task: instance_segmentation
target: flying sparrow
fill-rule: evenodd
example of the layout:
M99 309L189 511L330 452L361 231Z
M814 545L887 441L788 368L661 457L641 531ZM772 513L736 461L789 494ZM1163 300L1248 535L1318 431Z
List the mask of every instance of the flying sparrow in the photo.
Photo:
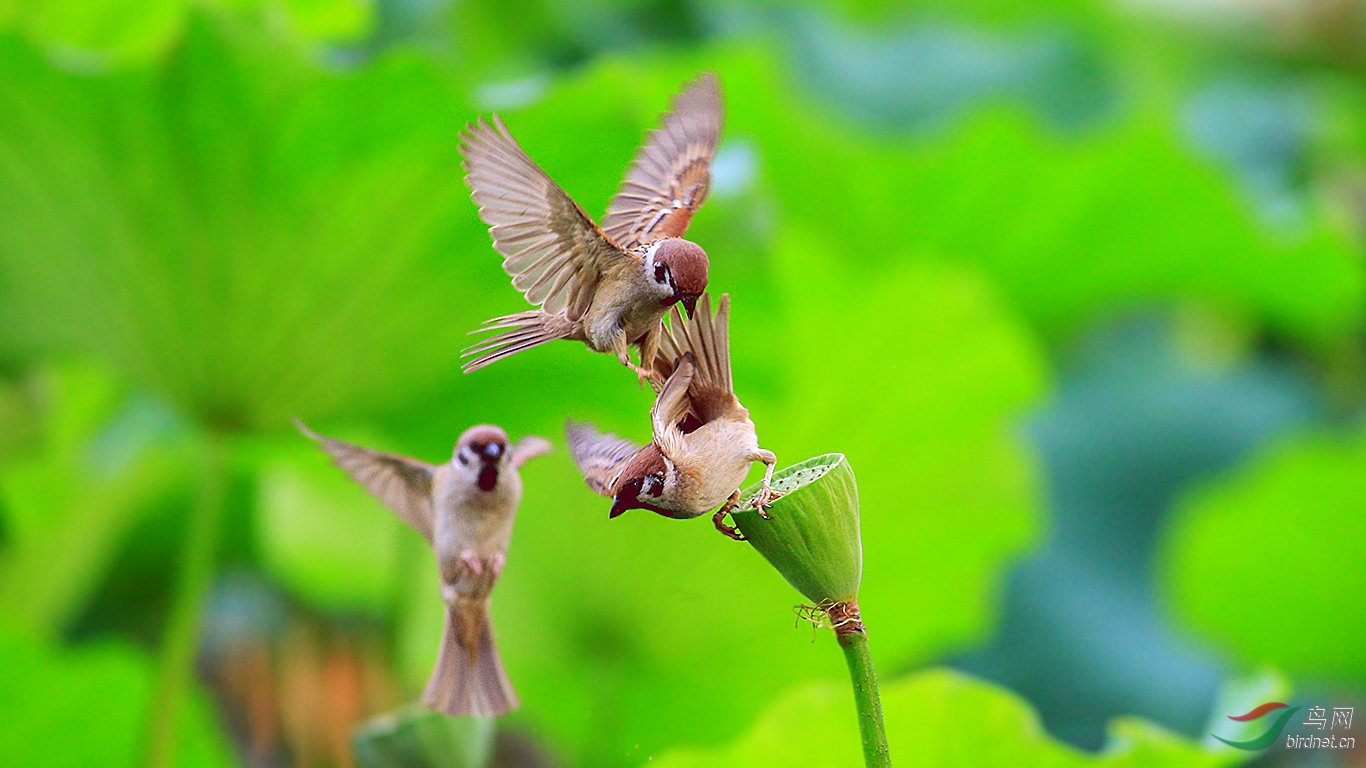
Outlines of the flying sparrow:
M596 352L611 353L645 380L658 343L661 319L670 306L681 303L691 315L708 279L708 259L702 247L681 238L710 189L710 163L716 147L722 119L721 97L716 77L704 73L676 98L672 111L637 154L600 227L521 149L496 114L489 125L480 118L461 135L466 181L514 286L540 308L488 320L479 331L499 331L462 351L466 373L557 338L583 341ZM639 348L642 366L631 363L629 345Z
M394 454L382 453L316 434L299 421L296 426L333 458L335 463L423 536L436 554L442 580L441 595L447 608L439 659L422 697L427 707L450 716L501 716L520 705L498 657L488 613L489 596L503 568L522 488L518 469L531 458L548 453L551 444L539 437L527 437L510 447L505 431L495 425L472 426L459 437L451 460L438 466Z
M670 325L663 330L653 369L664 381L651 412L653 440L643 448L615 435L599 433L590 423L567 424L568 446L589 487L598 494L614 498L609 516L615 517L630 509L648 509L670 518L690 519L714 510L713 521L718 530L737 540L743 537L723 519L739 503L739 488L754 461L766 464L761 490L751 504L762 512L779 494L770 489L776 454L759 447L755 426L733 392L728 343L729 296L722 296L714 318L705 294L695 315L685 321L674 308Z

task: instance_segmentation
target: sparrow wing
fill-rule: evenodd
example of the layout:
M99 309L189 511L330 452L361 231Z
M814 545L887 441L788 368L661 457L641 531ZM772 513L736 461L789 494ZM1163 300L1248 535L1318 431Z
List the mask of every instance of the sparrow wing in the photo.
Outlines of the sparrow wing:
M734 394L729 351L728 330L730 301L728 295L723 295L715 312L711 309L709 295L703 294L691 319L685 318L675 305L672 311L669 325L663 328L654 368L661 376L670 377L690 355L697 371L689 383L687 399L689 410L701 423L708 423L740 405Z
M421 534L430 544L433 538L432 511L431 504L433 481L437 467L407 457L375 451L315 433L300 421L295 421L299 430L318 444L320 448L331 456L336 464Z
M552 446L546 439L536 436L526 436L512 446L512 462L515 468L520 468L530 459L545 455L552 451Z
M572 456L587 484L594 492L607 497L613 497L612 487L629 459L641 449L639 445L610 433L601 433L588 423L576 423L571 421L566 424L567 443Z
M504 269L528 301L554 315L564 311L570 320L579 320L590 305L596 287L604 272L620 260L634 258L605 235L578 205L522 150L496 115L491 126L480 119L462 133L461 151L465 159L466 180L483 221L489 225L495 249L504 256Z
M679 425L691 411L688 391L696 372L695 360L691 354L685 354L681 361L677 362L672 373L659 393L651 412L653 440L665 457L676 462L685 448L684 434Z
M619 191L613 199L603 220L603 229L615 242L628 249L647 244L666 237L681 237L708 194L711 180L710 164L716 149L722 121L722 104L718 81L712 73L698 77L675 101L671 112L636 155Z

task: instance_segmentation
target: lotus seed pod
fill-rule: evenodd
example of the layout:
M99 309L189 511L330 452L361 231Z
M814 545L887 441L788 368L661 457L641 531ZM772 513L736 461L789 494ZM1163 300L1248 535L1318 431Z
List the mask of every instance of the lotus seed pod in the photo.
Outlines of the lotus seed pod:
M772 488L784 494L767 509L768 520L749 508L732 515L736 525L749 541L795 588L817 606L855 600L860 585L862 562L857 485L853 471L843 454L834 453L812 458L774 473ZM757 484L742 492L742 508L759 492Z

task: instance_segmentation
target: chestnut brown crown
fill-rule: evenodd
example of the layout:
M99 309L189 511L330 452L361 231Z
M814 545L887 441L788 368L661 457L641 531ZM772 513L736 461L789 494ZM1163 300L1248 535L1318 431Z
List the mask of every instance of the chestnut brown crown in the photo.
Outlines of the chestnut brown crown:
M704 292L708 283L709 260L704 250L693 242L677 238L670 238L661 242L655 254L655 263L667 266L672 276L677 293L681 296L697 296Z
M487 461L495 461L507 453L509 446L509 440L506 433L502 428L492 425L477 425L471 427L461 434L456 444L456 454L463 448L469 448L472 453Z

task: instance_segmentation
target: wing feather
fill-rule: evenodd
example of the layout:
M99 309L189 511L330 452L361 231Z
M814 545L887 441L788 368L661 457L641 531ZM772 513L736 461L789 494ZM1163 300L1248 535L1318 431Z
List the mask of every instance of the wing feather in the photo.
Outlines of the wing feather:
M589 487L601 496L613 497L612 489L625 464L642 449L633 442L610 433L601 433L589 423L576 423L571 421L566 424L567 443L574 460Z
M461 151L465 158L466 179L484 222L489 225L495 249L504 256L504 268L512 277L513 284L532 303L553 314L566 312L570 320L578 320L587 309L601 275L619 260L633 258L599 229L579 206L522 150L496 115L491 125L481 119L468 126L462 136Z
M722 100L718 82L713 74L707 73L694 80L675 101L670 112L639 151L603 221L603 231L623 248L634 248L667 237L680 237L685 233L693 215L706 199L711 183L710 164L716 149L722 122Z
M375 451L315 433L300 421L295 422L299 430L318 444L321 449L332 457L335 464L417 531L431 544L433 539L432 488L437 467L411 458Z

